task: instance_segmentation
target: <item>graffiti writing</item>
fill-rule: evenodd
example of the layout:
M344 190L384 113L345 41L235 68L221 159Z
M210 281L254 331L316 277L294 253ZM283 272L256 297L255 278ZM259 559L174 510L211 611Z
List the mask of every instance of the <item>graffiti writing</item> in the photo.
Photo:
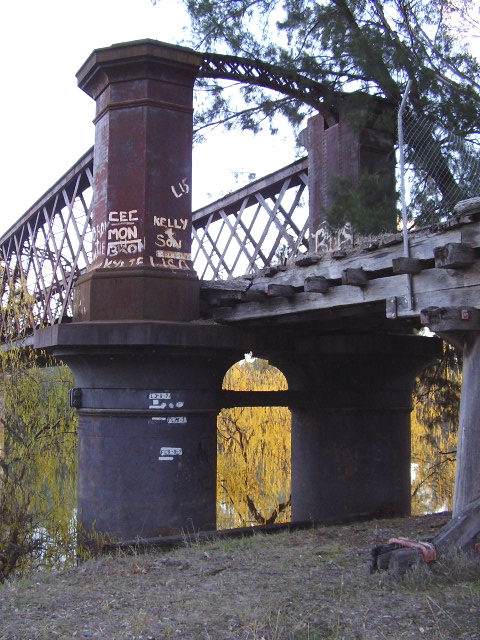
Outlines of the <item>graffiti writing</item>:
M138 229L136 223L138 220L138 210L131 210L129 211L109 211L108 220L106 252L107 257L114 258L123 255L134 255L142 252L145 247L144 239L138 237Z
M186 194L188 194L190 190L187 179L185 176L178 184L178 189L175 185L171 185L172 194L173 193L176 198L179 198Z
M127 267L139 266L143 265L143 257L141 256L135 258L131 258L127 260L117 259L113 259L105 258L103 265L103 267L110 268L122 267L129 266Z
M174 218L154 216L153 219L154 225L165 228L170 228L185 231L187 227L188 223L188 218Z
M157 251L157 256L160 260L156 260L150 255L150 266L155 267L165 268L177 270L191 270L192 268L191 263L190 265L191 254L177 254L184 256L189 256L188 258L170 257L171 256L170 252L165 252L165 257L161 256L158 256L159 253L163 253ZM175 252L172 256L176 256Z

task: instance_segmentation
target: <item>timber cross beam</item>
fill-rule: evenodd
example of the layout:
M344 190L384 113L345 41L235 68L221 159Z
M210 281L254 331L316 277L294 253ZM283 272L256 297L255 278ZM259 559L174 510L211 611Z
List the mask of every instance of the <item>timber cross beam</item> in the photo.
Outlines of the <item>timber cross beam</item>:
M349 322L376 318L386 332L395 325L415 327L428 326L435 331L478 329L480 325L477 307L480 296L480 212L456 216L435 231L423 230L410 236L410 257L404 258L401 233L385 235L375 240L369 239L350 250L303 255L283 265L272 266L246 278L239 278L218 282L202 281L203 314L221 323L235 324L250 323L286 324L312 321L318 329L337 329L342 318ZM408 277L413 281L412 301L410 305L408 291Z

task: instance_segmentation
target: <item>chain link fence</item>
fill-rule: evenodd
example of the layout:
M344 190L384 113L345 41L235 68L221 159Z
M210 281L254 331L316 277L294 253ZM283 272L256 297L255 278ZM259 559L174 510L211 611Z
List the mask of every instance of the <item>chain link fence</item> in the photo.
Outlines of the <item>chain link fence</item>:
M409 226L434 226L450 216L456 203L462 200L480 196L480 138L477 144L468 142L451 132L445 130L442 126L414 113L412 109L407 107L399 113L399 143L403 140L403 152L405 160L403 177L406 185L404 197L409 222Z

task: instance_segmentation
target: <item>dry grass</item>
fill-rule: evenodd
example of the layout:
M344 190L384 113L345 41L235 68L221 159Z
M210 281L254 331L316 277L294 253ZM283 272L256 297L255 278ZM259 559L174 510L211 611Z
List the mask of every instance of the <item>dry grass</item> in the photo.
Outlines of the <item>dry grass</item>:
M404 535L415 537L431 535L448 520L444 515L319 528L314 530L196 544L171 552L153 552L142 555L120 555L91 560L77 568L53 574L40 574L12 581L0 588L0 638L11 640L70 638L142 639L263 640L385 639L420 638L439 640L458 638L473 640L480 637L480 564L477 558L442 558L435 565L423 566L401 578L386 574L368 574L370 548L392 536Z

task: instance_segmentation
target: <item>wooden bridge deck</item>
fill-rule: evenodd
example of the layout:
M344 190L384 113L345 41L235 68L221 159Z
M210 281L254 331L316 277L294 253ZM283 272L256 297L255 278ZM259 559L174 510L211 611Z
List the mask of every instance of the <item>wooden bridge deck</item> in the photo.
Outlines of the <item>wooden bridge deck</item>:
M410 258L405 261L401 234L385 236L377 240L370 240L351 250L303 256L290 264L271 267L252 276L214 282L203 282L202 293L205 315L223 323L313 324L322 330L342 329L346 322L351 329L353 320L358 329L375 328L386 331L422 326L426 319L422 311L433 306L459 310L459 328L472 328L473 314L466 311L477 304L480 297L480 212L456 217L434 232L424 230L410 237Z

